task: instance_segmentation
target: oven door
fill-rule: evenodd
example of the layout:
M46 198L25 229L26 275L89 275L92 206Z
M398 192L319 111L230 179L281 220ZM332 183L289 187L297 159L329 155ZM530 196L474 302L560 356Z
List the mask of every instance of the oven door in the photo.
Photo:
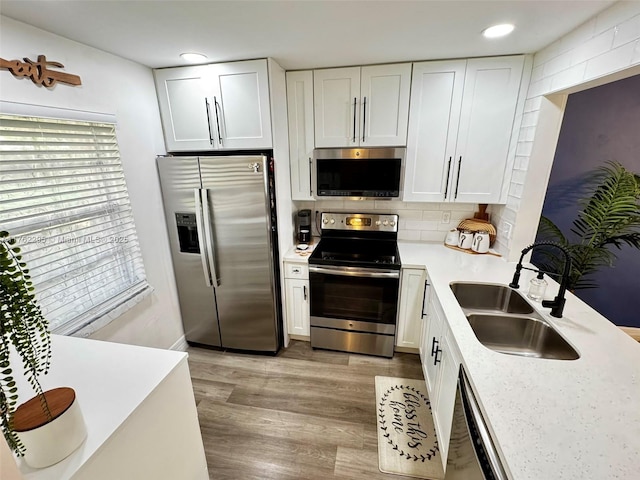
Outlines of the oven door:
M309 265L311 326L391 335L395 335L400 271L391 269L365 268Z

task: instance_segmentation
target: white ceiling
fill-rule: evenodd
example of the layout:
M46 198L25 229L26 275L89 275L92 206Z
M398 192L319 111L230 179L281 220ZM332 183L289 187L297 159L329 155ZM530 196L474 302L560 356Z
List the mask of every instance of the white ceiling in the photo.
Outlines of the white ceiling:
M615 2L594 0L429 1L425 0L403 1L339 1L335 0L243 1L204 1L180 0L176 1L92 0L77 1L39 0L0 0L1 14L154 68L183 65L179 53L190 51L205 53L211 62L272 57L287 70L336 66L536 52ZM514 33L502 39L486 40L479 33L488 26L506 22L517 25Z

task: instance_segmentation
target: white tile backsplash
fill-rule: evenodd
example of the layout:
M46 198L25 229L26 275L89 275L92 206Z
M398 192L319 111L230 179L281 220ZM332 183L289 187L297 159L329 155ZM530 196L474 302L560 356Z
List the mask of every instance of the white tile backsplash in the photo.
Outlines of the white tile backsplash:
M635 45L634 55L632 59L632 64L640 64L640 40L639 40L635 43L636 47Z
M636 16L622 23L616 27L613 45L614 48L633 41L640 39L640 15L636 15Z
M551 76L571 66L572 57L573 51L568 51L554 58L547 62L543 66L543 78Z
M362 201L340 200L323 200L315 202L301 201L294 202L295 210L310 209L315 220L315 212L321 213L330 211L341 212L388 213L394 213L399 215L398 228L398 239L409 241L444 241L445 233L452 228L456 228L462 220L473 217L478 208L478 204L460 203L427 203L392 201ZM442 223L443 212L449 212L450 218L449 223ZM316 224L314 220L314 229Z
M572 51L572 58L571 65L575 65L583 63L590 59L609 51L612 47L615 33L615 29L610 29L587 41L580 45Z
M623 69L629 66L634 55L635 45L631 42L592 59L587 62L587 66L585 74L585 79L594 79Z
M546 189L546 182L542 179L532 178L529 169L529 159L532 149L527 144L535 140L543 96L570 88L600 77L632 67L640 65L640 1L623 1L618 2L535 54L533 61L534 66L525 104L523 118L518 138L518 152L514 167L506 205L495 208L492 220L495 225L500 225L504 220L516 225L534 220L517 217L521 207L523 191L523 178L528 186ZM511 246L511 241L503 237L499 227L498 232L498 240L495 245L501 253L507 255Z
M577 48L575 47L594 37L595 34L596 18L594 17L581 25L566 35L560 40L561 50L565 52Z
M586 60L585 62L581 63L559 73L552 78L551 89L553 91L557 91L580 83L584 77L587 64Z
M640 12L640 2L634 1L618 1L611 7L605 10L596 16L596 22L594 32L595 35L615 26L622 24L631 18L635 17Z

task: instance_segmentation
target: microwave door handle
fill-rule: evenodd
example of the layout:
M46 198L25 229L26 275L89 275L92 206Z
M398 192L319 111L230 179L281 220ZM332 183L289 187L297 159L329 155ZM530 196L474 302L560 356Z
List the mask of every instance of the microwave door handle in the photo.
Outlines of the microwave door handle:
M310 156L309 158L309 180L310 192L310 196L313 197L313 182L312 178L313 178L312 174L313 166L312 158Z
M209 205L209 189L201 189L204 225L206 235L204 236L208 254L207 256L209 265L209 269L212 275L213 287L220 286L221 282L217 274L216 264L217 264L215 253L215 247L213 240L214 231L211 222L211 213Z
M198 241L200 253L205 280L207 286L212 286L213 284L211 278L211 272L209 267L208 254L204 239L206 235L203 223L203 217L201 197L201 193L199 188L195 188L194 191L196 214L196 226L198 234Z

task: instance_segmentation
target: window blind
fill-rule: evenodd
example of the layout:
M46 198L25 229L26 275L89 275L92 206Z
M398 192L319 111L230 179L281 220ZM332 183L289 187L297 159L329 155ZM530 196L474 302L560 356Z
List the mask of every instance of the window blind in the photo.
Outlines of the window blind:
M54 333L71 334L119 307L148 287L118 148L114 124L9 115L0 114L0 229L8 231L17 241L31 274L39 304Z

